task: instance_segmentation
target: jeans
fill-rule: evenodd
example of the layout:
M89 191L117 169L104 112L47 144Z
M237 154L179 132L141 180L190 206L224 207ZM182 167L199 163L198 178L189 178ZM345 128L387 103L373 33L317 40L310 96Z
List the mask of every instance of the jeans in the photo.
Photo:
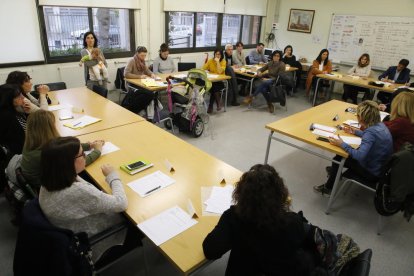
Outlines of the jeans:
M270 96L269 93L272 83L273 85L274 80L273 79L270 79L262 81L256 89L252 96L256 97L258 94L262 93L267 102L271 101L270 100Z

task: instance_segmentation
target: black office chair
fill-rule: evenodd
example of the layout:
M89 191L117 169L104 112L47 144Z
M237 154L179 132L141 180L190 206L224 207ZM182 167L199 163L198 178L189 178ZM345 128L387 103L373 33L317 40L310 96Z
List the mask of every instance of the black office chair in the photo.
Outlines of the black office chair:
M339 276L368 276L370 271L370 263L372 255L372 251L371 249L367 249L361 253L356 257L349 261L340 272Z
M108 91L109 90L105 88L97 85L93 85L92 90L93 91L98 94L106 98L107 98Z
M177 70L180 72L182 71L186 71L196 68L196 63L194 62L178 62L177 66Z
M246 65L250 65L250 60L248 56L245 57Z
M47 83L43 85L47 85L49 87L50 91L63 90L67 89L66 83L64 82L56 82L52 83ZM34 86L34 89L37 93L37 88L42 84L38 84Z

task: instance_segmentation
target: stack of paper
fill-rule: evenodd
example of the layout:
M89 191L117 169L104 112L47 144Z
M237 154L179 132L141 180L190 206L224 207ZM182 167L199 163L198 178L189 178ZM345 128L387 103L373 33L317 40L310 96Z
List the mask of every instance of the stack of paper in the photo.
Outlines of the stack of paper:
M113 152L120 150L121 149L110 142L105 142L105 143L102 148L101 155L102 156L110 153ZM85 151L86 156L87 155L93 151L93 149L92 149L88 151Z
M73 105L63 104L58 104L56 105L52 105L48 106L48 110L50 111L54 111L64 109L71 108L72 106Z
M182 79L187 77L187 75L185 74L175 74L177 75L173 75L173 77Z
M349 126L350 126L354 128L358 128L359 129L361 127L359 123L357 122L359 121L353 120L347 120L342 123Z
M79 129L84 127L95 123L101 121L101 119L85 115L69 123L65 123L64 126L74 129Z
M175 206L137 225L142 232L158 246L186 230L197 223L197 221L179 207Z
M145 197L151 194L172 184L176 182L175 181L174 179L166 175L160 171L157 171L153 173L131 182L127 184L128 186L142 197Z
M386 112L380 111L380 117L382 122L386 116L387 118L388 114L389 116L390 114Z
M232 203L232 194L234 190L234 186L226 186L224 187L213 187L212 190L210 197L203 203L207 206L206 207L205 211L208 212L212 213L221 214L228 209L229 209Z

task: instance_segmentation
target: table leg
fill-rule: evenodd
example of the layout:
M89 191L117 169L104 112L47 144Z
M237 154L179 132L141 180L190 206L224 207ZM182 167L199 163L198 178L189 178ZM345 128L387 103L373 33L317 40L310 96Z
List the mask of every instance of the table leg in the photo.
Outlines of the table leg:
M252 91L253 83L255 78L251 78L249 82L250 82L250 85L249 96L252 96ZM251 102L248 106L249 109L251 106Z
M267 164L268 163L268 159L270 148L272 138L274 131L271 131L268 138L267 147L265 157L264 164Z
M225 80L225 87L226 85L225 94L225 99L224 108L224 112L226 112L227 104L228 93L229 85L228 80Z
M315 106L316 104L317 95L318 91L319 83L321 80L321 78L318 78L316 84L314 95L313 99L312 106Z
M334 184L332 188L331 194L329 199L327 208L325 212L327 214L329 214L329 211L334 200L336 196L336 193L338 189L340 179L344 165L346 158L342 157L341 161L340 161L338 170L336 175Z

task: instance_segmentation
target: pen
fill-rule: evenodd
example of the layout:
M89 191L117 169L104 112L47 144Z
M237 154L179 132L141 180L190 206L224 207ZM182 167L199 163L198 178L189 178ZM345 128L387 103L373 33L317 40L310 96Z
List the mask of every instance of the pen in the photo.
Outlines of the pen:
M158 186L146 192L145 195L147 195L161 188L161 186Z
M72 126L77 126L81 124L83 122L79 122L75 124Z

